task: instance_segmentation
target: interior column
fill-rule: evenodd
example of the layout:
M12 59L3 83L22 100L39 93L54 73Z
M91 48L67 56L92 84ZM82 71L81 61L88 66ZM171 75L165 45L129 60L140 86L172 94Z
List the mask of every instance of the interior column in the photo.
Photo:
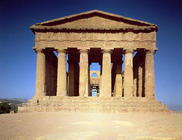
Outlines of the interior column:
M102 63L101 59L99 63L100 67L100 73L99 86L99 91L98 96L101 96L102 90Z
M66 53L64 49L59 49L58 51L57 49L58 55L58 67L57 74L58 72L57 77L57 96L66 96L67 93L66 88Z
M155 88L154 73L154 50L146 50L145 61L145 96L148 98L154 98L155 94L155 90L154 92Z
M79 96L79 67L78 58L76 58L76 62L74 64L74 96Z
M108 97L112 96L111 95L111 50L103 50L102 66L102 91L101 96Z
M88 72L88 50L84 49L82 50L80 50L80 67L79 82L79 96L83 97L84 96L88 96L89 92L88 81L88 75L89 77Z
M143 69L142 65L139 65L138 68L138 96L141 97L142 97L143 85L142 87L143 83Z
M115 82L114 87L114 96L116 96L121 97L122 95L122 85L123 87L122 82L122 56L117 56L116 60L114 64L115 66L116 64L115 75L115 80L114 84Z
M133 55L132 57L133 50L131 49L126 49L125 51L124 66L124 97L132 97L133 95Z
M36 49L37 56L36 69L36 96L45 96L45 61L46 63L45 58L44 50L42 49Z
M75 77L74 73L75 69L74 65L75 61L74 63L74 57L72 53L68 55L68 65L69 63L68 70L68 75L69 81L68 79L69 83L69 96L74 96L74 89L75 89L74 87L75 83L74 85L75 81L75 80L74 76Z

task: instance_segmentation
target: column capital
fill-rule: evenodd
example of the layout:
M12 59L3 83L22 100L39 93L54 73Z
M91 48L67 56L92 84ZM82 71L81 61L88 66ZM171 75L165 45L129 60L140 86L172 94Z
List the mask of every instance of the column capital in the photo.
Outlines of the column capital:
M79 52L82 53L88 53L88 49L80 49Z
M152 49L146 49L145 51L146 53L155 54L155 52L158 50Z
M112 51L111 49L110 49L102 49L102 53L110 53L111 55Z
M36 48L34 49L36 53L40 53L44 51L44 49L42 48Z
M56 51L59 53L66 53L66 50L64 49L57 49Z
M130 48L125 48L124 51L125 55L127 53L133 53L134 51L134 49Z

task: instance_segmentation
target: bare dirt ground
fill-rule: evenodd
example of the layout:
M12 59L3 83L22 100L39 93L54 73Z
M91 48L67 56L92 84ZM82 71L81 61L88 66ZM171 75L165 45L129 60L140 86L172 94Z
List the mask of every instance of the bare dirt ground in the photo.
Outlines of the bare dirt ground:
M135 112L117 113L113 114L105 113L95 113L73 112L43 112L41 113L28 113L8 114L0 115L0 140L182 140L182 113L173 112L155 113L157 112L149 113Z

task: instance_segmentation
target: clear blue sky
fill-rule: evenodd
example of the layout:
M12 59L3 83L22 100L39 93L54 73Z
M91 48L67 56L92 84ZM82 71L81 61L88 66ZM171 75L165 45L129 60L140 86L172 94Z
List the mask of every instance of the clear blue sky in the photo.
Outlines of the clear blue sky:
M34 96L35 86L35 54L32 49L34 42L34 34L29 30L29 26L36 23L77 13L95 9L101 10L137 19L146 21L157 24L159 26L159 30L157 34L157 46L159 49L155 56L155 65L156 87L156 95L157 99L169 105L182 105L182 0L107 0L55 0L0 0L0 98L11 98L15 97L26 98L30 98Z

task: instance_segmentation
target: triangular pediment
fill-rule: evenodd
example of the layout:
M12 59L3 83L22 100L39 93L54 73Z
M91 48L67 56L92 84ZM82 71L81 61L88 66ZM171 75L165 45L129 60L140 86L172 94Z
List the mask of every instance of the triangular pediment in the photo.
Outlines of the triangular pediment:
M146 22L129 18L113 14L101 11L95 10L91 10L93 11L90 11L65 17L47 21L45 22L35 24L31 26L31 29L34 30L152 30L157 30L157 26L153 24Z

